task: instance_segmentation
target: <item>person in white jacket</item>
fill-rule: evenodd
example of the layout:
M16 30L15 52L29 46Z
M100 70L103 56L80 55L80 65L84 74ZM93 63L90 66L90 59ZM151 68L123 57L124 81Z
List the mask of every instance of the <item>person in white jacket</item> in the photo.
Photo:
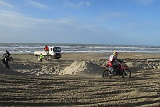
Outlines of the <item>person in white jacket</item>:
M120 66L119 67L119 62L118 58L117 58L119 53L115 51L116 52L112 52L114 53L109 57L108 64L109 62L109 67L112 67L114 69L113 73L116 73L117 69L118 70Z

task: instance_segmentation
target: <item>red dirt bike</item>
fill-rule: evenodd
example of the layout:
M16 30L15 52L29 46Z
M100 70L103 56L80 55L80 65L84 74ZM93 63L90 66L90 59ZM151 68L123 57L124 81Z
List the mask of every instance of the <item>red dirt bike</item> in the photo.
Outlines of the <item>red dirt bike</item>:
M118 68L115 72L113 67L109 67L109 64L106 65L106 68L103 72L102 77L105 78L110 78L115 75L123 76L121 77L124 78L130 78L131 76L131 72L129 68L123 61L124 60L119 61L119 70Z

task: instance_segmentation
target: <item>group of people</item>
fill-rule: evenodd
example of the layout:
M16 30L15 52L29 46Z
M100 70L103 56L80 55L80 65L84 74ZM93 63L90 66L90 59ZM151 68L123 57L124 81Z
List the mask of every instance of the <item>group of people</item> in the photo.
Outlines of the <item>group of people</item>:
M110 56L108 60L108 64L110 68L113 68L113 72L114 74L119 70L120 66L119 62L120 62L118 58L117 58L119 53L115 51L114 51L112 55ZM49 53L49 49L47 45L46 45L44 49L45 51L46 53L47 51L47 55ZM39 57L40 61L41 63L42 61L42 60L44 57L41 53Z
M44 49L48 56L49 52L49 48L48 45L45 45ZM42 60L44 57L42 54L42 52L39 57L39 61L42 62Z
M118 70L120 66L119 65L119 59L117 58L119 53L115 51L116 52L112 52L114 53L109 57L108 64L109 67L113 68L113 73L116 73ZM11 55L9 51L7 50L6 49L3 59L3 63L6 63L8 66L8 62L10 58L10 54ZM45 51L46 53L47 51L47 55L49 53L49 49L47 45L46 45L44 49ZM39 57L40 62L42 62L42 60L44 57L42 54L42 52Z
M10 57L11 59L10 55L11 55L9 51L7 49L3 55L2 61L4 65L5 63L6 68L9 68L9 61L11 60ZM49 47L46 45L44 49L45 51L45 53L46 51L48 55L49 51ZM42 62L42 60L44 57L42 54L42 52L39 57L39 61Z
M113 68L113 72L114 74L119 70L120 66L119 62L121 61L117 58L119 53L115 51L114 51L112 55L110 56L108 60L108 64L110 68ZM47 45L46 45L44 49L45 51L46 53L47 51L47 55L49 53L49 49ZM39 57L40 61L42 62L43 55L41 54Z

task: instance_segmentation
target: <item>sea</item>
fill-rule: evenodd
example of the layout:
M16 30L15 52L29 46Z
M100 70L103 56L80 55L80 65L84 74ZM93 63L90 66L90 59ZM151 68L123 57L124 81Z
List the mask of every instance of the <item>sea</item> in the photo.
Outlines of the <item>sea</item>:
M5 50L7 50L12 54L32 54L36 51L43 51L45 45L52 46L57 46L61 47L61 52L64 53L87 53L91 52L100 53L109 53L114 51L121 52L134 52L151 53L160 53L160 46L155 46L137 45L118 45L100 44L78 44L60 43L0 43L0 54L6 53L5 52Z

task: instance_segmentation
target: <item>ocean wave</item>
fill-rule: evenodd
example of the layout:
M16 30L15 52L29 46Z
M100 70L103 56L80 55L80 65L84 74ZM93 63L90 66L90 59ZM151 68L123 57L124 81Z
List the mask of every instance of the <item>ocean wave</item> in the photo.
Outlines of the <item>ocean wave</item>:
M97 53L99 52L101 53L117 51L120 52L136 52L153 53L160 53L160 47L156 46L133 46L117 45L113 45L95 44L59 44L51 43L46 45L51 46L60 46L62 51L62 53L76 53L76 52L80 53L93 52ZM35 52L33 51L42 51L44 49L45 43L0 43L0 53L4 53L6 49L10 51L10 53L25 54L31 54Z

